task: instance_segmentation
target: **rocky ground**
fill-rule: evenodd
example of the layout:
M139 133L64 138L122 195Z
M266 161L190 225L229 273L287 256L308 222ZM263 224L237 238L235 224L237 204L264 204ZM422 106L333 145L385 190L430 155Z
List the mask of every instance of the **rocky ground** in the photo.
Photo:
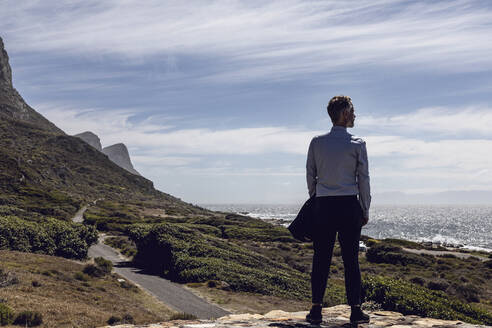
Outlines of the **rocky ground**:
M115 326L105 326L104 328L114 327L123 328L227 328L237 328L242 327L261 328L268 327L291 328L313 327L305 321L306 312L291 312L293 313L275 310L264 315L256 314L235 314L222 317L213 321L209 320L179 320L147 325L133 325L127 324ZM421 327L448 328L455 327L460 328L483 327L489 326L474 325L457 321L440 320L429 318L424 318L413 315L402 315L401 313L388 311L373 311L369 312L372 323L359 326L364 327L381 327L404 328ZM349 321L350 309L348 305L339 305L323 309L323 323L319 326L332 328L339 327L350 327Z

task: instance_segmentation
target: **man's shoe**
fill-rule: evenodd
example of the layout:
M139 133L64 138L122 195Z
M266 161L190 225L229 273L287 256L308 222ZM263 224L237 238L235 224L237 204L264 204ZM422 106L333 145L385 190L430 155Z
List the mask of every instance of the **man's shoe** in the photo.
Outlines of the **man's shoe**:
M305 320L311 324L320 324L322 321L322 313L321 315L322 306L314 305L313 305L310 311L307 315Z
M368 315L362 312L363 311L359 308L361 307L353 307L351 312L350 321L351 324L356 324L369 323L370 321L370 319Z

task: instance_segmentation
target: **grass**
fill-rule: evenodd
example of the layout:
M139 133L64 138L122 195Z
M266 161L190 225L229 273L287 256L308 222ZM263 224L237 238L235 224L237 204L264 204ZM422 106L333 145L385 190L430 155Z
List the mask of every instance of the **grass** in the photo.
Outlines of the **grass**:
M0 267L6 272L11 272L18 277L19 283L6 287L0 288L0 298L5 299L9 307L16 313L24 311L34 311L42 314L43 324L39 327L65 327L69 326L92 327L104 326L109 317L115 315L122 318L127 314L131 314L137 323L147 323L167 320L173 312L159 302L152 296L140 290L122 288L117 280L119 276L113 274L100 278L88 277L88 281L81 281L74 278L77 273L81 273L85 264L57 257L44 255L0 250ZM32 286L33 279L37 281L42 285L38 287Z

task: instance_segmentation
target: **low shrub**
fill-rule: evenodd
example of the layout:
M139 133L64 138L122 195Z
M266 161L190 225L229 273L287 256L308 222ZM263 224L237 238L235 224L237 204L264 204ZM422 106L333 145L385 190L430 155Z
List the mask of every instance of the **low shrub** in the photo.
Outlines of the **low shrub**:
M105 271L97 265L89 264L84 267L83 272L84 273L89 276L98 278L103 277L106 275Z
M458 295L466 300L466 301L471 302L479 302L480 300L480 295L481 293L479 288L471 284L453 284L453 287Z
M23 311L17 315L14 321L15 326L16 325L20 325L30 327L38 326L42 324L43 321L41 313L34 311Z
M76 280L83 281L88 281L90 279L88 275L84 273L80 272L76 272L74 275L74 277Z
M96 264L89 264L84 267L83 272L89 276L97 278L103 277L111 273L113 267L112 262L101 257L99 257L94 259L95 263Z
M0 303L0 325L2 326L12 324L14 320L14 313L12 309L7 305L3 303Z
M120 317L116 316L111 316L107 321L108 324L111 325L119 324L120 323L122 319Z
M19 283L19 280L17 276L13 273L9 271L4 271L1 267L0 269L0 287L5 287Z
M106 274L110 274L112 270L113 266L112 262L103 258L104 257L98 257L94 259L94 260L97 266L98 267Z
M122 323L125 324L135 324L135 321L132 315L130 314L125 314L122 318Z
M405 314L412 314L427 317L450 320L461 320L469 323L491 325L492 323L492 314L468 304L462 302L455 298L448 296L445 292L431 290L406 281L401 279L395 279L378 276L373 276L364 277L362 285L365 292L366 300L373 301L380 304L385 310L396 311Z
M130 314L126 314L122 316L124 317L112 316L107 320L107 323L110 325L123 324L135 324L135 321L132 315Z
M367 247L372 247L377 244L381 242L380 241L375 239L370 238L363 242L365 243Z
M196 316L192 314L186 313L182 312L184 313L176 313L172 314L169 320L171 321L176 320L194 320L198 318Z
M15 217L12 216L8 217L0 217L0 249L5 249L59 256L67 258L81 259L86 258L88 249L93 244L97 241L97 231L92 227L70 222L63 221L51 218L47 218L42 222L31 222Z
M432 264L433 260L432 256L428 257L423 255L414 254L403 251L401 247L388 245L380 243L375 245L368 249L366 253L366 258L369 262L378 263L384 263L400 265L407 266L405 265L412 264L422 266L427 266Z
M421 286L423 286L425 283L425 279L424 279L420 277L414 277L410 279L410 282L417 284Z
M442 281L442 280L440 281L429 281L427 285L428 288L432 290L436 290L445 291L449 286L449 285L446 281Z
M224 226L223 229L222 237L228 239L252 240L256 241L269 242L296 242L288 230L284 227L270 225L269 227L253 228L246 227L228 226Z
M387 238L380 241L383 243L389 245L402 247L414 249L422 249L423 247L422 245L416 242L401 239Z

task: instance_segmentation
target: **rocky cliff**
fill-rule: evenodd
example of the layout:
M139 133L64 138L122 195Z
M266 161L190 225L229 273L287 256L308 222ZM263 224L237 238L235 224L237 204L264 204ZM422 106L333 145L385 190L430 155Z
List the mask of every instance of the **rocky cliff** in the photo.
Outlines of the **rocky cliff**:
M136 175L140 175L134 168L131 161L127 147L123 143L119 143L103 148L102 152L108 156L110 160L117 164L119 166Z
M0 116L11 118L33 125L44 130L58 134L64 134L64 132L33 109L28 105L13 86L12 79L12 71L9 62L9 57L4 47L4 44L2 38L0 38Z
M82 133L74 135L74 137L77 137L83 140L90 145L99 151L102 152L102 146L99 137L95 134L89 131L87 131Z
M238 327L261 328L271 327L288 328L300 328L317 327L306 323L305 318L307 312L296 312L292 313L276 310L263 315L257 314L236 314L230 315L214 320L178 320L146 325L134 325L128 324L105 326L104 328L185 328L229 328ZM388 311L373 311L368 313L370 314L371 323L358 325L362 327L415 328L421 327L428 328L468 328L489 327L487 326L470 324L459 321L453 321L419 317L414 315L402 315L401 313ZM349 323L350 308L346 305L339 305L323 309L323 322L318 326L327 328L350 327Z

